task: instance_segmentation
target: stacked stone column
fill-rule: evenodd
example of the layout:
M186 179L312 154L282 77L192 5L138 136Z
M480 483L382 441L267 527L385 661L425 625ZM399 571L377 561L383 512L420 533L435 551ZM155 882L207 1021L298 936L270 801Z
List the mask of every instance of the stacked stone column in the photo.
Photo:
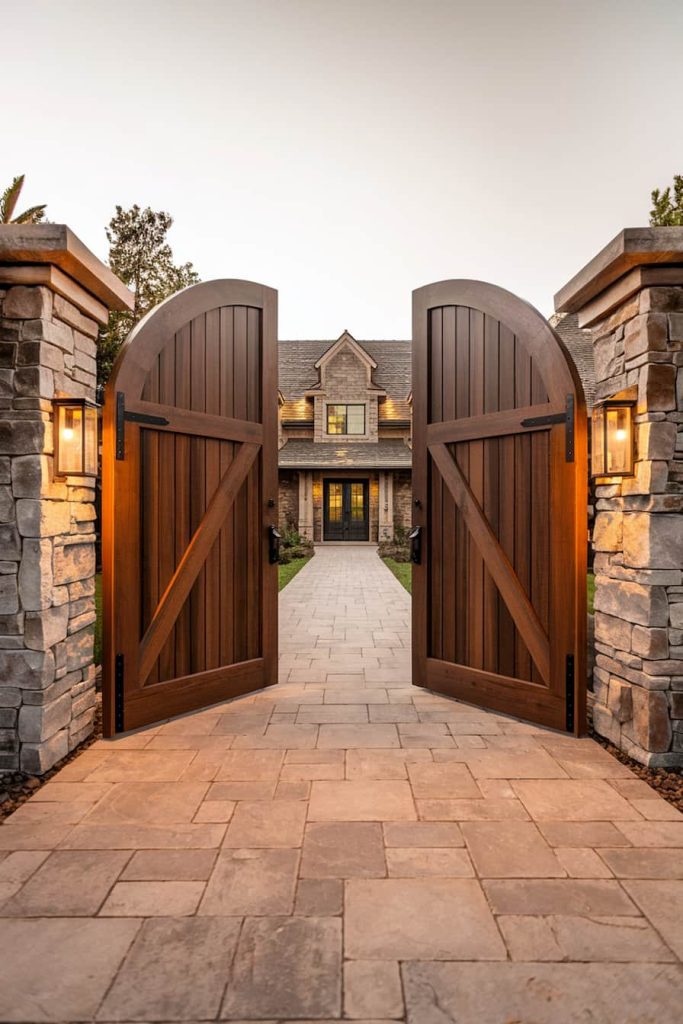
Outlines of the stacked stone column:
M96 701L93 641L96 615L95 602L96 479L77 477L55 478L53 459L52 399L57 396L95 398L97 320L53 288L49 282L57 278L64 290L89 300L82 304L105 320L108 309L60 272L54 276L48 263L38 267L12 263L0 248L3 262L0 266L0 769L42 773L72 750L92 732ZM17 280L47 280L47 284L13 284ZM91 257L105 275L114 276Z
M591 271L594 288L579 312L580 322L592 329L598 402L630 390L638 397L635 409L636 453L635 476L598 480L593 536L595 583L595 649L593 722L596 731L640 762L651 766L683 765L683 269L672 265L683 260L683 233L673 229L656 229L643 232L637 246L647 249L642 237L649 236L650 251L629 253L628 237L623 247L630 260L620 284L618 262L613 272L617 279L607 288L600 288L605 260L598 257L573 281L590 289Z

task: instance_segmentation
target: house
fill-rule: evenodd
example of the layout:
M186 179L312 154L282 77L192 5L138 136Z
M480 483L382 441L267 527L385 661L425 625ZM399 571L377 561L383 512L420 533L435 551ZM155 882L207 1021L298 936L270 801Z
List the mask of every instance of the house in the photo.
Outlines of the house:
M357 341L347 330L335 341L279 341L280 434L279 465L280 523L315 541L374 541L392 539L396 530L410 526L411 512L411 341Z
M397 531L406 530L411 525L411 342L407 340L358 341L346 329L337 340L283 340L279 342L279 491L280 525L285 529L294 529L315 542L375 542L392 539ZM579 371L590 412L595 386L591 332L579 329L576 316L570 314L551 321Z

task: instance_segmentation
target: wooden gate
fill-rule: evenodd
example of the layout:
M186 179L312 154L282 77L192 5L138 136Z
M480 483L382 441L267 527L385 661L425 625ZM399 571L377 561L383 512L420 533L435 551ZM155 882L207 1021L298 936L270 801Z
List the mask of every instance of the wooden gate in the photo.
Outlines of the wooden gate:
M445 281L415 290L413 303L414 523L421 527L413 575L413 683L495 710L577 734L585 730L585 699L587 494L586 412L580 382L559 338L538 312L514 295L492 285L471 281Z
M103 464L104 732L108 736L277 682L277 565L269 563L269 526L277 524L277 292L249 281L223 280L195 285L166 300L138 324L121 351L107 388L103 436Z

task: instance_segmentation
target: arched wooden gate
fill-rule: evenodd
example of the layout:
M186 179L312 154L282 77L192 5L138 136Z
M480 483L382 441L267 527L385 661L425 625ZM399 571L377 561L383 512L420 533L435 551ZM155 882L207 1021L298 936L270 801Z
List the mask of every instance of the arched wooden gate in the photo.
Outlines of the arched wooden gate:
M118 359L106 392L103 438L104 731L108 736L277 682L277 566L269 562L269 527L277 522L277 292L258 284L231 279L195 285L166 300L146 317L130 335Z
M586 521L587 497L586 413L580 383L557 335L537 311L511 293L480 281L441 281L413 292L413 478L414 520L423 535L415 546L413 581L413 683L480 705L578 734L585 729Z

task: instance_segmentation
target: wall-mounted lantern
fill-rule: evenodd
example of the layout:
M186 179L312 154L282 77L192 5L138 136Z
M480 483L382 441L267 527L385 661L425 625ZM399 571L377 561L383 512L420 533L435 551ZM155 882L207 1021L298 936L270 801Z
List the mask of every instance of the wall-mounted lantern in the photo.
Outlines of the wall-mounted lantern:
M57 398L53 400L54 420L54 471L56 476L98 476L98 414L99 408L95 403L83 398Z
M594 404L592 412L592 431L591 435L592 447L592 477L632 476L634 472L634 414L635 400L615 398Z

